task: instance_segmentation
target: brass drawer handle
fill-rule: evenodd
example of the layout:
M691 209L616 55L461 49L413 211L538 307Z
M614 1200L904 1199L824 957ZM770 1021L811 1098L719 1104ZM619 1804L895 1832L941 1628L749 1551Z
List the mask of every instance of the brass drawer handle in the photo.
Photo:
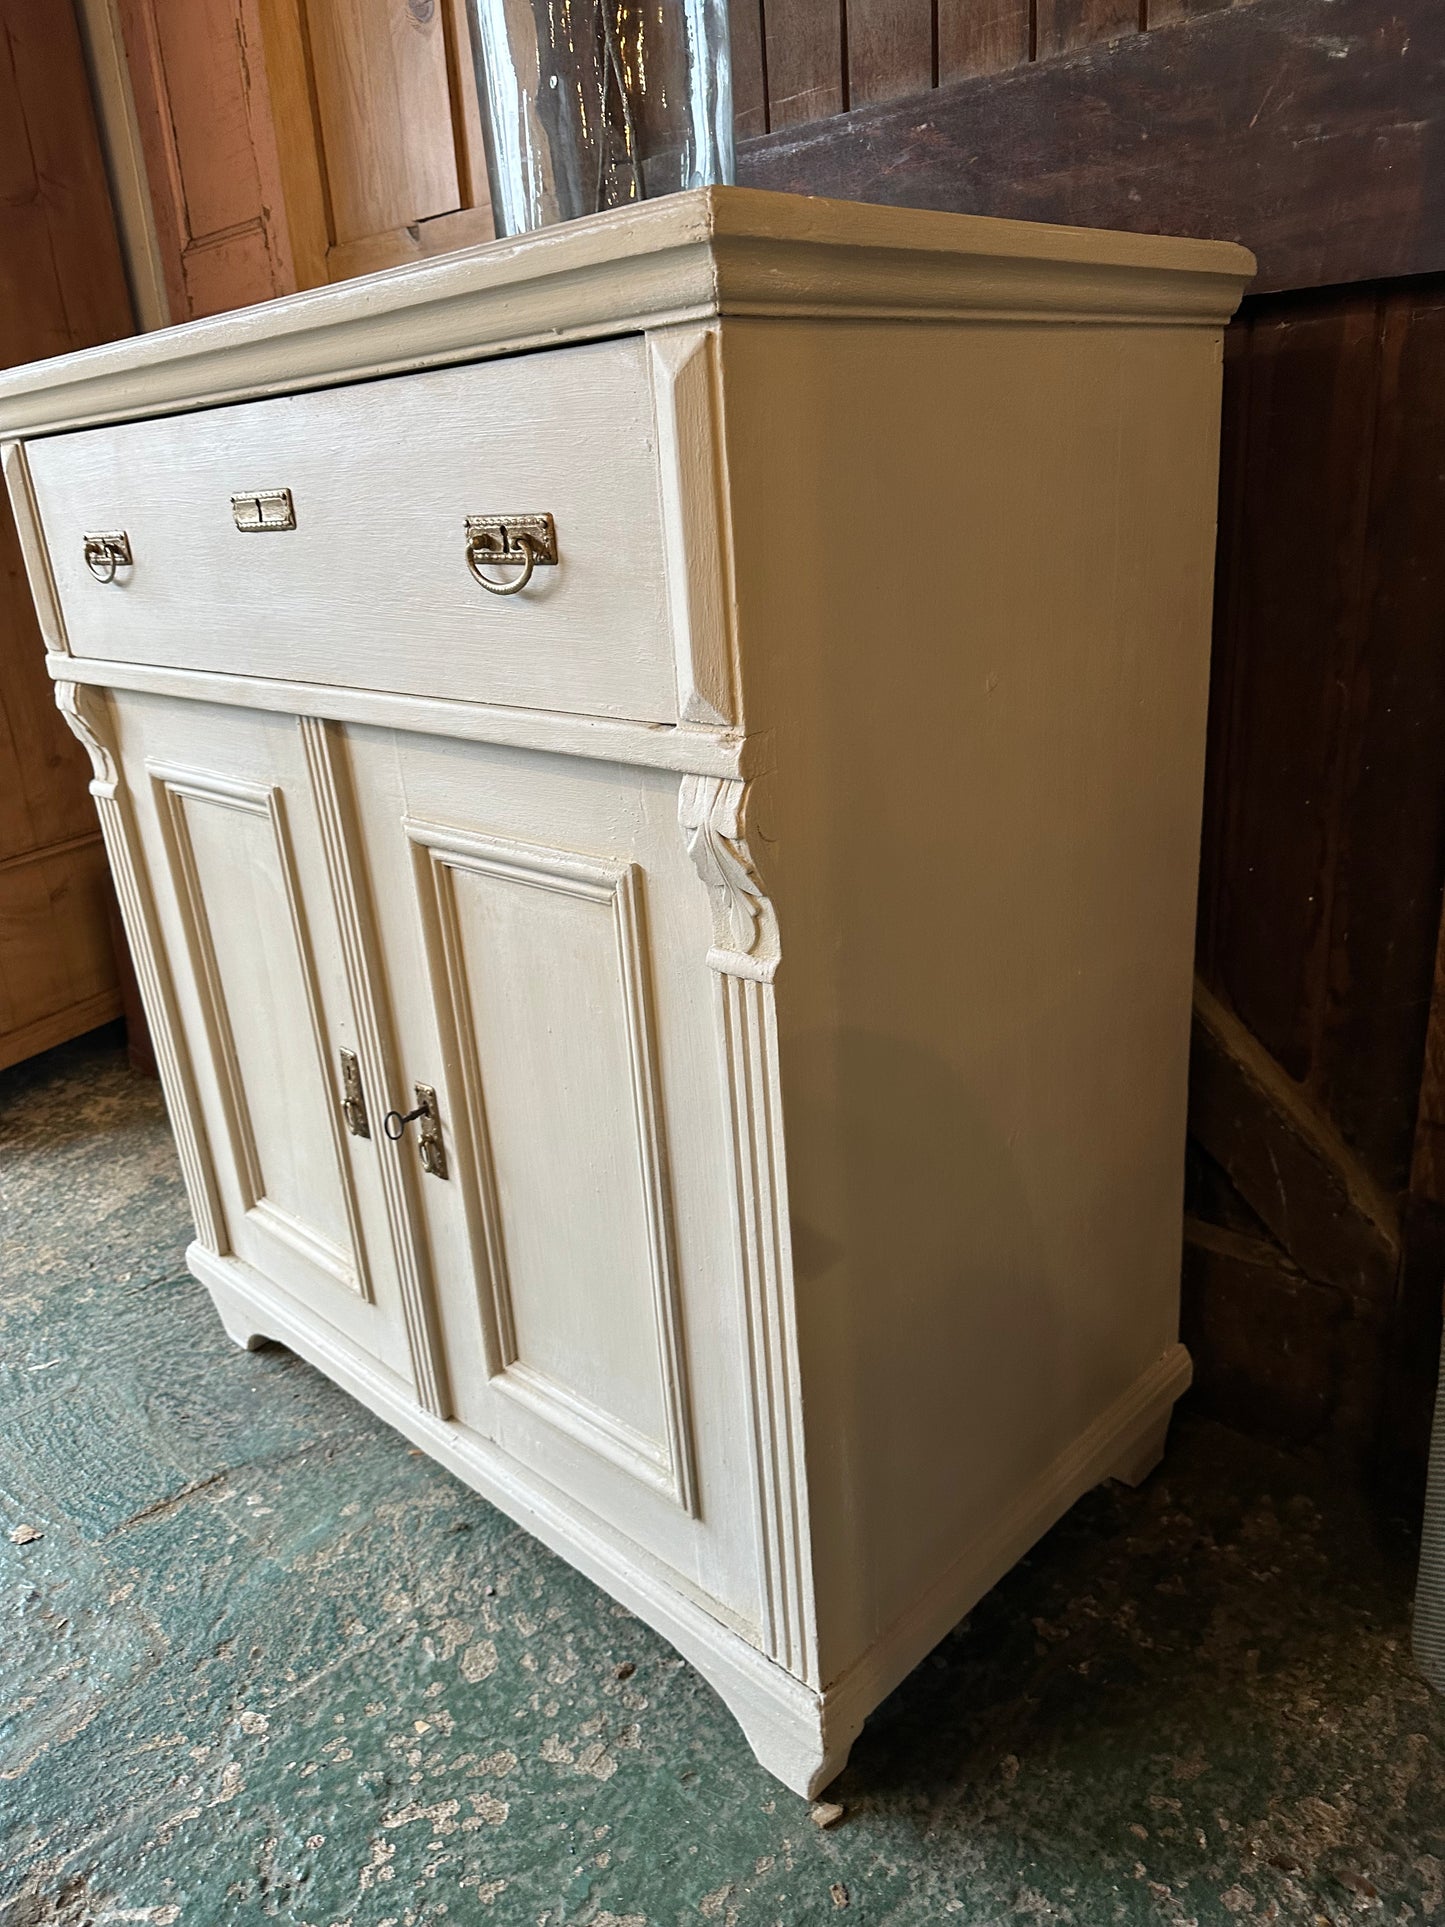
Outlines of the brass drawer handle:
M104 585L114 581L118 570L131 567L133 559L128 534L124 531L85 534L83 551L85 565L95 579Z
M469 570L480 585L490 593L503 596L515 595L527 587L537 566L557 566L558 556L555 523L551 514L474 515L466 518L466 559ZM484 573L483 566L519 566L521 574L503 582Z

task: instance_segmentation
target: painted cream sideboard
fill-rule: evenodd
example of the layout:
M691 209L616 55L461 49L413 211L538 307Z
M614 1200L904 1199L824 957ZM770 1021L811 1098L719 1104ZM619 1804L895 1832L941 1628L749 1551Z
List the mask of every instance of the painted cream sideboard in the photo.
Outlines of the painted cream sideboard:
M1184 1101L1207 670L1222 328L1253 265L1240 249L711 190L0 376L0 437L60 706L86 747L197 1227L188 1260L235 1340L290 1345L658 1628L717 1686L768 1768L802 1793L832 1778L868 1712L1087 1486L1149 1469L1190 1366L1177 1337Z

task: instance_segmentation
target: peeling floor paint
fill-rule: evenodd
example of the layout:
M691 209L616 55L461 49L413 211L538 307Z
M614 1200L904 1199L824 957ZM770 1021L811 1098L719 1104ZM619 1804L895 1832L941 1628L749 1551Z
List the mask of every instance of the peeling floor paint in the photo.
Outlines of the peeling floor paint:
M1164 1468L1144 1490L1093 1493L879 1709L831 1797L846 1810L830 1825L765 1777L711 1691L642 1625L284 1351L236 1352L183 1268L184 1204L156 1087L130 1077L113 1031L0 1075L0 1927L216 1927L275 1920L301 1927L683 1927L1055 1923L1219 1927L1445 1919L1445 1708L1412 1672L1407 1648L1411 1549L1323 1471L1198 1423L1181 1423Z

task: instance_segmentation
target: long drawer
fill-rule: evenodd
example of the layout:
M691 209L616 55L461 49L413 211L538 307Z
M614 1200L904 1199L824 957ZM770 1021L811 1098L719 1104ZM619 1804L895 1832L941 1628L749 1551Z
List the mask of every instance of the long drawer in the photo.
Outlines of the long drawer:
M31 473L73 654L81 656L309 681L662 722L677 718L652 401L641 337L628 338L57 436L30 444ZM467 517L552 515L558 565L538 567L520 594L489 594L468 568ZM86 537L124 533L131 560L102 582L87 562ZM521 572L499 568L482 571L505 585Z

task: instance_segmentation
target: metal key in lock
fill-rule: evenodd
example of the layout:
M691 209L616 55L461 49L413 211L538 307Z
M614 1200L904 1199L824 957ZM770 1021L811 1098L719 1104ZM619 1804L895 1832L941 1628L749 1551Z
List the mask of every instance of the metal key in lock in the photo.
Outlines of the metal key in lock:
M413 1086L417 1106L409 1112L389 1111L383 1121L383 1131L392 1142L400 1142L409 1123L418 1122L418 1146L423 1167L428 1174L444 1179L448 1178L448 1166L442 1134L439 1107L434 1087L417 1084Z

